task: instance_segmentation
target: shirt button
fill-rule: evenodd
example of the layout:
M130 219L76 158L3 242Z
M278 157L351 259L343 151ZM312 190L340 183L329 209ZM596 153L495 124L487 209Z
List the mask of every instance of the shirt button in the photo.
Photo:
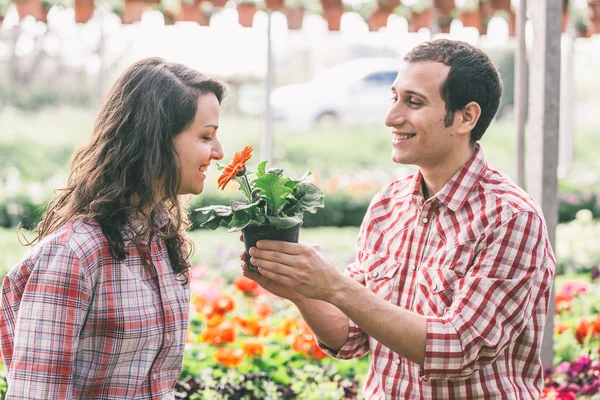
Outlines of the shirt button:
M170 335L168 332L166 335L166 340L169 341L170 339Z
M372 275L373 278L377 278L379 274L377 273L379 272L373 272Z
M410 269L413 271L417 270L417 266L413 264L413 265L410 266Z
M402 362L401 361L400 359L397 359L393 362L396 362L394 363L398 365Z
M157 379L157 375L155 372L152 376L152 379L155 380Z
M427 217L423 217L422 220L423 223L426 224L430 221L429 220Z
M434 283L432 286L432 288L435 292L437 289L438 285Z

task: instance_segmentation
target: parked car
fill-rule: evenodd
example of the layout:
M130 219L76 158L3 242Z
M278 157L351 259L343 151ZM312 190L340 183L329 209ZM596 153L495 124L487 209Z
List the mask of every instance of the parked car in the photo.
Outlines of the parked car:
M397 58L362 58L339 64L319 74L309 82L289 85L276 88L271 95L270 102L277 125L285 130L304 131L312 129L321 124L336 122L349 125L366 124L383 124L386 114L391 104L391 93L390 88L397 75L401 60Z

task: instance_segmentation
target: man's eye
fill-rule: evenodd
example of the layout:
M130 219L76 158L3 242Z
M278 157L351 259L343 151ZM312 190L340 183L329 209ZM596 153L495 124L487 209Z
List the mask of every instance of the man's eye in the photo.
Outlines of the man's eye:
M407 104L412 107L418 107L422 105L422 103L413 101L412 100L408 100L410 101L407 101Z

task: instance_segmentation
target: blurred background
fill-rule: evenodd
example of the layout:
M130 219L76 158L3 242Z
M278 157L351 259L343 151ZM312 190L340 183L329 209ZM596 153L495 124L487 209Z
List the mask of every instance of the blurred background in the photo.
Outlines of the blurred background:
M246 145L255 145L258 157L267 155L273 165L300 176L307 168L313 172L312 178L326 193L325 207L315 215L306 215L300 240L320 242L342 268L353 259L353 245L360 223L373 194L385 184L414 171L414 167L395 165L390 158L390 133L382 121L391 103L389 89L404 54L418 43L436 37L448 37L473 43L489 54L501 73L506 90L496 119L481 141L490 165L516 179L516 143L514 111L515 51L515 12L519 0L243 0L237 1L161 0L0 0L0 278L28 251L18 241L15 226L34 227L54 191L66 183L69 161L75 149L88 140L102 97L119 74L134 61L149 56L159 56L226 79L231 89L224 102L219 133L226 159ZM600 73L600 0L559 0L563 2L560 132L559 211L556 252L564 279L587 277L600 263L598 246L600 207ZM189 233L196 245L192 263L200 268L194 291L210 299L210 289L231 283L239 273L237 257L240 246L236 234L195 230ZM203 194L190 200L191 207L208 204L224 204L240 194L232 183L224 193L216 190L217 170L211 170ZM574 361L582 349L566 346L558 361ZM528 22L525 39L531 47L533 31ZM575 343L577 323L573 322L571 342ZM344 393L344 397L358 386L356 381ZM301 359L301 367L315 355Z

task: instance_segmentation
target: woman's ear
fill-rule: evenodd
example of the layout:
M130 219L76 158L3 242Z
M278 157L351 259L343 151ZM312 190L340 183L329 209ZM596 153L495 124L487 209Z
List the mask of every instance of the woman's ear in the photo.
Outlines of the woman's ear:
M469 134L473 130L477 123L481 115L481 109L478 103L474 102L470 102L461 110L457 111L458 117L458 122L457 133L462 134Z

